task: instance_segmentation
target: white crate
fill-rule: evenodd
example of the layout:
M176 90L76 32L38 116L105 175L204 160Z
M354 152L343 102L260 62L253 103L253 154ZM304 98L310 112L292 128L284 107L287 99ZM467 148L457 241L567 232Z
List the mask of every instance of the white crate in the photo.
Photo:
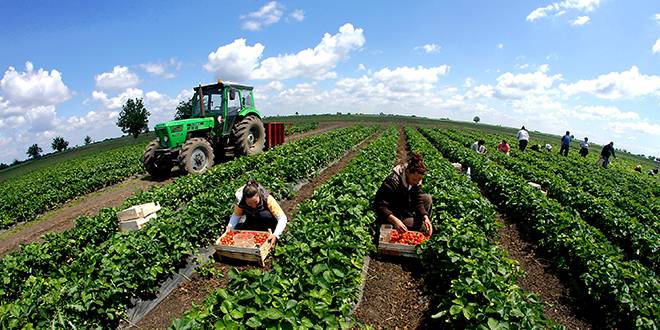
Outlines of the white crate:
M119 230L123 232L137 230L141 229L150 221L156 218L158 214L154 213L152 213L148 215L148 216L130 220L124 221L120 221L119 224Z
M160 210L161 206L157 203L149 203L133 206L129 208L119 212L117 212L117 217L119 221L125 221L138 219L145 218L154 213Z

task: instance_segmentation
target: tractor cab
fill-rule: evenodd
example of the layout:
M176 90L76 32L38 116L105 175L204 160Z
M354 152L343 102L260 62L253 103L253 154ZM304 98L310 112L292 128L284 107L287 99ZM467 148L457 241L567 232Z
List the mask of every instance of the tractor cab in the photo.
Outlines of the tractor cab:
M153 176L159 177L168 174L176 164L190 173L201 173L209 169L213 165L215 157L230 154L236 156L257 154L263 150L265 145L265 129L259 111L254 107L253 87L238 84L224 83L219 80L217 84L203 85L193 88L195 93L192 99L192 112L190 118L156 124L154 128L157 138L148 145L144 153L144 164L148 172Z

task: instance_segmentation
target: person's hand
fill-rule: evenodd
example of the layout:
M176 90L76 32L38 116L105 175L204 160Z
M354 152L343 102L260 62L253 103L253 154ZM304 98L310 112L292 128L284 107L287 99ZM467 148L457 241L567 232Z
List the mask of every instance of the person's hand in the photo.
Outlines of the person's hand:
M276 236L273 234L271 234L268 239L269 242L271 246L274 246L277 241L277 236Z
M231 226L227 226L224 233L226 234L227 233L231 231L232 231L232 227Z
M398 219L395 219L394 221L394 225L396 229L400 232L404 232L408 231L408 229L402 221Z
M423 221L424 227L428 235L431 236L433 231L431 222L428 216L424 216L424 220Z

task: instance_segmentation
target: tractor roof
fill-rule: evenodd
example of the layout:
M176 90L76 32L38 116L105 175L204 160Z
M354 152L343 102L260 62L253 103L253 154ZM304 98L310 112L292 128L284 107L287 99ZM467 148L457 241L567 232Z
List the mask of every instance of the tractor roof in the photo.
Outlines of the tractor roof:
M206 85L202 85L202 90L217 89L221 89L224 87L232 87L237 89L248 90L253 90L253 87L234 83L227 82L223 82L219 80L217 81L219 82L215 83ZM194 92L198 90L199 86L193 88Z

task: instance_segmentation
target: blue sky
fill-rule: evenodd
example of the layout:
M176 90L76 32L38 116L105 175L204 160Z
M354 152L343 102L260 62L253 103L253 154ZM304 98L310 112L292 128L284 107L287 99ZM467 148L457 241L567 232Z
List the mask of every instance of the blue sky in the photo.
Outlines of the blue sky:
M558 134L567 130L600 143L615 141L615 146L639 153L660 155L660 1L583 0L543 1L423 1L407 3L391 1L243 1L239 2L201 1L194 4L178 1L122 1L106 2L0 1L0 163L24 158L28 146L36 142L48 153L53 136L61 136L78 145L87 134L97 140L122 134L114 124L122 105L128 97L142 97L151 113L150 124L170 119L178 102L190 96L192 86L220 78L254 85L258 107L265 115L332 112L397 113L470 120L477 114L486 123L513 126L526 125L529 129Z

